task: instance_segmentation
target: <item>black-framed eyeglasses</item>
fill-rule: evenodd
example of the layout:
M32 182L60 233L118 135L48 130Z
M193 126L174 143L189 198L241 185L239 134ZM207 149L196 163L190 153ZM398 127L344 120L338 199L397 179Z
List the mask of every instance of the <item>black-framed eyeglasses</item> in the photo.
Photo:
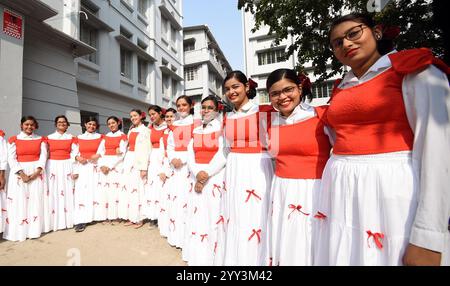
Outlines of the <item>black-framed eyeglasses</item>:
M296 87L297 86L290 86L288 87L281 89L283 90L274 91L270 92L269 95L271 98L275 98L280 96L282 94L288 95L287 96L292 94Z
M344 38L350 41L354 41L359 39L362 36L364 28L368 28L364 24L360 24L360 25L353 27L346 31L343 37L339 37L331 41L330 44L331 49L334 50L341 49L343 46L343 42Z

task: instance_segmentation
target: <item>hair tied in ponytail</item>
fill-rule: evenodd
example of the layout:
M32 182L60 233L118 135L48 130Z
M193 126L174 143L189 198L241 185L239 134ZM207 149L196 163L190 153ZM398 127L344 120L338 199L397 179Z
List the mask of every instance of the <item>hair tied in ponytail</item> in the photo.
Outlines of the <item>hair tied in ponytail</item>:
M392 40L396 39L399 35L401 31L399 27L397 26L389 26L381 25L382 33L383 34L382 39L388 40Z
M311 90L312 86L311 82L309 78L309 77L302 73L298 77L301 83L302 87L303 90L309 92Z
M258 86L257 82L256 82L250 78L248 78L248 82L250 90L251 89L256 89Z

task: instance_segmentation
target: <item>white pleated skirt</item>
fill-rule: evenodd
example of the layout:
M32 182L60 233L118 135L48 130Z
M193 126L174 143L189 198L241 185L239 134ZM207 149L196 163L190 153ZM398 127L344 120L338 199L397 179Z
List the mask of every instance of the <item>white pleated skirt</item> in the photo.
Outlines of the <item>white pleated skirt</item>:
M315 252L314 265L401 265L404 252L409 241L410 234L418 203L419 177L411 156L411 152L396 152L383 154L348 156L332 155L326 165L322 179L322 184L319 201L319 210L328 217L321 221L317 221L318 238Z
M273 162L267 153L252 154L236 153L231 152L227 158L225 188L226 190L222 198L221 209L224 219L224 223L219 224L218 235L218 242L214 261L214 265L224 265L228 266L241 265L255 266L262 265L266 265L268 252L267 229L267 225L270 197L270 191L273 174Z
M170 180L169 193L170 197L169 204L169 228L168 241L170 245L182 248L184 247L185 233L185 228L188 205L187 198L189 193L192 189L192 182L189 170L185 163L180 169L174 169L174 174ZM187 259L186 254L182 254L183 259ZM176 153L185 152L186 151L180 151Z
M161 211L161 204L163 188L163 183L158 175L163 172L164 148L153 148L150 157L150 161L148 171L148 183L145 190L145 215L147 219L154 220L158 219L159 215Z
M190 214L187 215L191 217L188 232L188 237L185 244L187 244L190 251L189 256L188 265L193 266L209 266L213 265L217 241L217 235L220 216L220 206L223 193L223 189L225 173L225 168L208 180L201 193L191 192L192 201L191 202L192 208L189 209ZM202 164L198 167L202 170Z
M74 180L72 179L73 167L73 163L70 159L64 160L50 160L47 161L47 177L49 196L44 196L49 202L44 204L44 211L49 220L46 224L50 230L54 231L73 227L74 207Z
M312 223L317 217L317 202L320 189L321 179L294 179L282 178L275 175L273 179L271 191L271 204L269 212L270 216L268 230L269 228L269 265L292 266L307 266L312 265L313 257L313 244L315 240L313 236Z
M0 215L0 233L3 233L6 223L7 213L7 204L6 206L7 198L6 193L7 193L6 189L7 189L5 185L5 189L0 191L0 210L1 208Z
M99 168L99 189L96 193L95 201L99 202L101 207L94 209L94 220L98 221L107 220L114 220L119 218L118 210L119 208L119 195L123 188L125 182L123 172L123 164L119 163L105 175ZM109 157L116 157L114 156L105 156L105 160Z
M164 237L168 237L169 233L169 211L172 204L171 205L172 202L170 196L170 188L172 180L171 175L167 176L166 180L163 184L162 182L162 187L160 197L160 212L158 216L158 226L160 233L160 235ZM165 157L165 163L163 163L168 165L168 164Z
M94 215L94 208L99 207L99 203L94 200L94 194L95 190L99 187L99 167L95 164L91 163L87 163L83 165L78 162L77 170L78 168L78 178L75 182L74 203L74 225L85 223L89 223L93 221Z
M19 176L11 172L9 175L6 202L7 217L5 220L6 223L3 235L3 239L14 241L23 241L29 238L38 238L44 230L44 222L45 218L44 211L44 195L46 195L47 186L45 170L43 170L43 174L36 179L28 183L24 183ZM29 175L36 171L39 165L37 161L35 162L20 162L25 174Z
M143 208L145 197L144 195L146 184L148 184L148 180L143 180L140 175L140 170L136 169L133 165L135 160L135 151L128 151L125 156L124 161L124 175L126 179L125 184L123 188L125 192L126 196L125 200L127 209L126 214L122 218L127 217L125 218L134 223L142 222L145 217L144 212L144 206Z

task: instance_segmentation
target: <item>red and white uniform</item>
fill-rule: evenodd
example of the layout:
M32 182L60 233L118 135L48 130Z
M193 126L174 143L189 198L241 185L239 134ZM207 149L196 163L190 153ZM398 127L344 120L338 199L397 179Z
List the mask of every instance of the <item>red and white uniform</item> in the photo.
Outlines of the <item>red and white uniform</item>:
M240 111L227 112L225 120L225 135L228 153L226 167L226 172L222 202L222 214L225 221L219 229L218 242L214 264L231 266L238 265L266 265L267 247L267 224L271 182L273 175L273 162L266 150L267 142L267 124L270 113L262 110L256 105L250 101L243 106Z
M332 154L322 176L321 205L320 211L327 216L320 228L315 263L319 265L401 265L406 246L410 243L433 251L444 252L449 213L448 178L450 162L445 155L450 152L450 124L449 120L450 90L447 77L433 63L439 65L428 50L418 49L399 52L393 52L381 57L362 77L356 78L352 72L347 73L340 85L334 91L330 106L324 119L337 135Z
M49 195L45 197L44 206L44 210L49 220L49 228L54 231L73 227L74 203L74 182L72 178L74 163L75 165L75 157L78 153L78 149L77 138L69 134L65 133L54 132L48 136L48 146L49 158L47 162L47 179Z
M149 130L144 124L142 124L129 130L128 137L128 148L124 160L124 170L125 184L122 191L126 194L125 201L120 195L119 200L119 218L126 219L134 223L139 223L145 218L143 205L145 199L144 195L145 189L145 185L148 184L148 179L141 179L140 171L148 171L148 161L151 151L150 137ZM126 201L126 204L121 203Z
M77 163L74 169L74 173L79 175L78 179L75 182L74 205L74 224L89 223L93 221L94 215L94 209L100 207L99 203L94 200L95 194L98 190L100 186L99 183L99 173L100 171L97 163L88 162L84 165L78 162ZM86 131L85 133L77 137L79 149L79 153L76 155L89 160L97 151L103 136L98 133L90 133Z
M169 228L168 241L170 245L184 248L186 218L188 205L187 198L188 193L193 190L193 183L191 179L189 170L186 164L187 162L187 148L192 136L192 132L194 128L194 122L192 114L174 122L168 137L168 148L167 150L169 162L176 158L181 160L183 165L180 169L172 168L174 174L170 180L170 186L168 189L169 193L167 195L168 199L170 196L168 209L169 213ZM182 258L186 261L186 255Z
M160 231L160 235L164 237L168 237L169 231L170 222L169 217L169 207L172 205L172 201L170 197L170 191L171 179L174 174L174 172L171 167L167 154L168 137L171 131L171 127L167 127L164 131L163 137L163 141L165 150L164 149L163 165L162 169L166 176L166 181L162 185L162 190L160 196L160 212L158 216L158 227Z
M119 130L115 132L110 132L105 135L98 148L97 153L101 156L98 161L98 167L100 168L104 166L110 168L108 173L106 176L99 168L99 187L94 200L98 202L100 207L94 210L94 220L98 221L107 220L105 219L113 220L118 218L119 193L122 191L124 183L123 174L123 160L125 156L127 147L127 135Z
M150 125L150 139L152 147L152 150L149 161L148 174L148 183L146 187L145 194L146 207L145 210L147 218L153 220L158 219L161 212L162 202L163 182L158 175L165 172L163 171L165 152L164 139L164 132L167 128L166 122L164 122L158 126L154 125Z
M0 170L6 171L7 163L7 142L5 137L5 133L1 130L0 131ZM5 221L7 216L6 209L6 185L5 188L1 190L0 191L0 210L1 208L0 215L0 233L2 233L4 229L6 223Z
M322 172L329 157L331 146L329 139L325 132L324 124L320 119L327 107L323 106L314 108L305 103L300 103L293 111L289 117L283 117L279 113L273 116L271 127L269 131L270 137L270 153L275 157L275 174L272 182L271 197L271 208L269 212L269 265L309 266L313 264L313 244L315 240L313 229L313 221L322 218L317 211L317 200L321 182ZM300 135L299 140L293 139L293 134Z
M193 131L193 138L188 147L188 165L193 177L193 181L196 181L195 177L201 171L205 172L210 176L201 193L193 191L191 193L192 198L191 202L192 206L189 210L190 224L186 226L188 230L189 235L185 245L190 253L188 263L191 266L200 265L213 266L215 252L217 243L217 237L218 225L221 223L220 218L220 203L222 198L226 159L223 151L222 124L218 119L214 119L205 126L196 127Z
M10 170L8 184L6 208L7 212L6 226L2 238L13 241L23 241L27 238L38 238L44 230L44 221L45 217L44 210L44 196L47 190L45 174L45 168L47 157L47 146L44 137L33 134L29 136L22 132L20 134L9 138L8 143L8 159ZM38 168L42 168L42 172L40 176L31 182L24 183L16 173L21 170L27 175L34 173Z

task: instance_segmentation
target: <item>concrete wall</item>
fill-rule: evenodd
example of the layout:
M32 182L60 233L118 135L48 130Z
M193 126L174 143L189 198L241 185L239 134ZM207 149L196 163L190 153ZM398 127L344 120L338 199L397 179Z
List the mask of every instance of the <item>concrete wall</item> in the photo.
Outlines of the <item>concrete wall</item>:
M20 119L22 116L22 90L23 60L23 53L24 39L26 35L25 27L26 19L22 14L15 13L22 17L22 39L17 39L8 35L4 34L2 30L0 32L0 129L4 130L8 137L19 133ZM0 25L3 25L3 12L6 7L0 5Z

